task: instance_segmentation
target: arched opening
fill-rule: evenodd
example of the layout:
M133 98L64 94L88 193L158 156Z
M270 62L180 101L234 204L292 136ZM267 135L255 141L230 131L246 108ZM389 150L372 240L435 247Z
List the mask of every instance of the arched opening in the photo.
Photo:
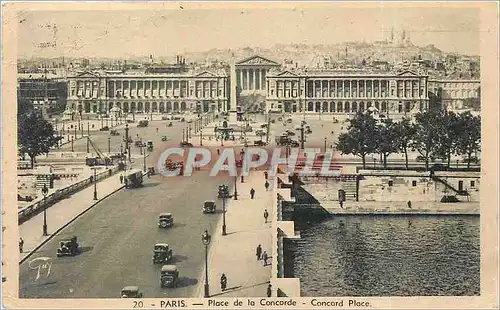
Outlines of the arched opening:
M321 104L320 102L316 102L315 105L315 112L320 112L321 110Z
M160 113L163 113L165 110L165 106L164 102L161 102L159 105L159 109Z
M308 110L306 110L310 112L314 111L314 106L312 102L308 102Z
M322 111L323 112L328 112L328 102L323 102Z
M379 102L375 102L375 108L379 110L380 110L380 103Z
M136 113L134 112L138 112L137 111L136 103L135 102L131 102L130 107L131 112Z
M141 113L144 111L143 103L142 102L138 102L137 107L137 111Z
M108 111L110 111L113 107L113 102L110 102L108 105Z
M171 113L172 111L172 104L171 102L167 102L166 105L166 109L167 113Z
M335 103L334 102L330 102L330 112L335 112Z
M386 102L382 102L381 109L382 112L387 112L387 104Z
M350 110L350 103L349 102L345 102L344 111L348 113Z
M128 113L129 111L129 104L126 102L124 102L123 105L123 111L124 113Z
M186 103L185 102L181 102L180 108L182 112L185 112L186 110Z
M152 105L152 112L158 112L158 104L157 102L153 102Z
M367 106L366 107L367 109L371 107L372 106L372 102L370 101L371 102L367 102Z
M178 112L179 110L179 104L178 102L174 102L173 106L173 110L174 112Z
M355 113L355 111L356 113L358 109L358 105L357 102L353 102L351 107L351 111Z
M150 104L151 103L147 102L145 104L145 113L149 113L150 111Z
M342 102L338 102L337 105L337 112L343 112L343 106Z
M85 102L85 113L90 113L90 102Z
M364 112L365 108L365 106L364 102L360 102L359 105L359 110L360 112Z

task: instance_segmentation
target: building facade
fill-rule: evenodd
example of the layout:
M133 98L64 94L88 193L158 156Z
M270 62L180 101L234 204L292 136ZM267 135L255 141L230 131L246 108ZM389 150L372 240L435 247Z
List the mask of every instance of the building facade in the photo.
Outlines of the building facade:
M61 101L64 105L67 95L67 84L65 80L59 76L48 73L39 74L41 73L19 73L17 80L17 93L18 99L25 100L31 103L36 107L41 106L49 107L57 104Z
M466 110L480 111L480 80L457 80L443 79L441 80L429 80L429 91L435 95L440 106L447 111L462 112Z
M68 109L81 114L105 114L115 107L124 113L160 113L183 112L189 111L196 112L226 111L228 102L228 77L226 73L221 71L215 72L209 71L193 72L171 73L167 70L147 70L149 71L121 72L85 72L68 77Z
M290 113L325 113L348 114L375 108L381 113L392 115L396 114L401 115L427 110L429 102L427 91L428 77L408 71L398 74L374 74L362 71L328 70L314 70L271 72L267 75L266 109L272 111Z
M256 93L262 93L264 96L266 92L266 77L269 71L281 67L278 63L260 56L256 55L235 63L235 69L237 93L241 95Z

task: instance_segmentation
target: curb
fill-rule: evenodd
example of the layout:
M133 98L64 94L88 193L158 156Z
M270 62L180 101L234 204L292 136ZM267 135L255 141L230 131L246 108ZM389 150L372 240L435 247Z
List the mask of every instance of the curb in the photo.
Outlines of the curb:
M118 188L97 201L87 208L78 214L72 219L54 232L43 241L37 246L27 255L19 261L19 266L23 263L45 244L58 234L61 231L78 219L78 218L86 213L101 202L102 201L113 194L117 192L125 187L125 185L123 185Z

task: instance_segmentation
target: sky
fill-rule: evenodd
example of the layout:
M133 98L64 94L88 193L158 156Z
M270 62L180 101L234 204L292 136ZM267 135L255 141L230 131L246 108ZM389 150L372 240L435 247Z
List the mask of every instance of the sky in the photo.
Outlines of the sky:
M116 58L147 55L166 56L180 53L205 51L215 48L270 47L276 44L334 44L349 41L362 41L371 42L390 37L391 28L395 29L396 36L404 28L414 44L423 46L431 43L446 52L474 55L479 55L480 29L480 11L474 8L398 8L390 7L352 8L340 7L333 4L322 8L246 8L191 9L187 6L183 9L138 10L50 11L24 11L19 14L18 35L18 54L20 58L41 57L109 57Z

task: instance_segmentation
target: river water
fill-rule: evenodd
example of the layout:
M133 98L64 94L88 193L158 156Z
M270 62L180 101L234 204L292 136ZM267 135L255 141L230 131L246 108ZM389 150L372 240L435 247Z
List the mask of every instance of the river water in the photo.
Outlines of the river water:
M456 296L464 296L479 295L480 289L480 218L472 216L373 216L348 216L332 218L301 228L301 237L290 250L294 252L293 275L301 279L301 296L435 296L439 295Z

